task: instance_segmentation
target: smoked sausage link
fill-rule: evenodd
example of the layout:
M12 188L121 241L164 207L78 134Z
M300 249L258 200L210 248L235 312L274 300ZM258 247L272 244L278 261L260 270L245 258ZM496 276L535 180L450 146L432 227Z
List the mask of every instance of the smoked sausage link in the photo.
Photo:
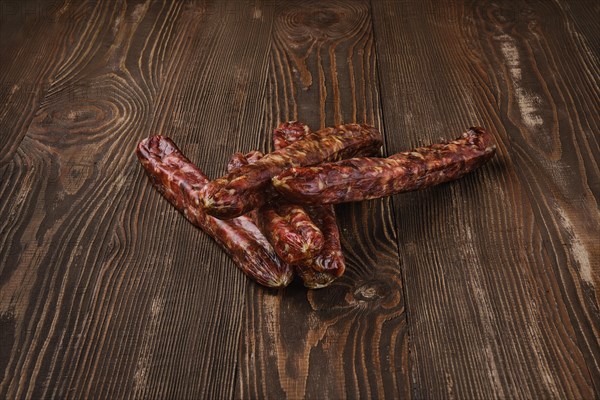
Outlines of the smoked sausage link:
M257 213L257 224L282 260L291 265L311 263L313 258L323 249L324 239L323 233L314 223L303 207L288 202L279 198L262 206Z
M246 214L252 218L272 246L279 257L285 262L291 265L310 261L322 248L324 240L322 232L313 222L302 206L294 205L281 198L279 194L269 188L264 195L270 199L263 206ZM258 150L245 154L236 152L232 157L227 167L228 173L242 166L256 162L263 155Z
M322 232L324 239L323 246L320 252L313 257L310 263L297 264L293 266L306 287L313 289L322 288L330 285L335 279L343 274L345 270L345 260L341 249L340 236L333 205L317 205L312 207L307 207L306 210L314 223ZM273 139L276 149L285 147L304 138L310 131L308 126L296 121L281 123L273 132Z
M278 258L273 248L251 219L245 216L225 221L207 215L199 205L199 192L208 182L207 176L187 159L170 139L162 136L154 136L141 141L136 150L136 154L156 189L192 223L210 235L227 252L242 271L260 284L270 287L285 287L292 281L293 269Z
M334 207L331 205L315 206L306 208L308 212L315 224L322 232L325 239L321 250L313 259L312 267L318 272L331 275L332 280L342 275L345 270L345 259L342 250L340 240L340 235L337 223Z
M495 147L490 133L479 127L471 128L459 138L450 142L435 144L396 154L387 158L379 158L359 157L311 167L293 167L272 178L273 186L286 198L293 202L309 204L333 204L374 199L399 193L422 189L445 182L457 179L481 166L495 154Z
M337 161L345 158L376 154L382 144L382 137L378 130L372 126L355 124L346 124L309 134L303 139L291 144L286 147L267 154L255 163L242 166L225 176L210 182L203 188L198 198L207 213L222 219L234 218L260 206L266 198L261 193L269 186L272 177L291 167L309 166L328 161Z
M273 140L275 151L286 147L295 142L305 139L308 134L313 133L309 127L301 122L297 121L288 121L280 124L273 131Z
M264 154L257 150L255 150L248 153L244 154L240 152L237 152L233 154L227 166L227 172L229 173L247 164L256 162L256 161L264 156Z

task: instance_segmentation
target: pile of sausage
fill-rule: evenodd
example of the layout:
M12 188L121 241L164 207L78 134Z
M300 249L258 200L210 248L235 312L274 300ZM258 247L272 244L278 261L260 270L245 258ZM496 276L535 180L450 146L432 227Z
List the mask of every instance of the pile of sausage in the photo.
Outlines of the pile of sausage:
M153 136L138 143L136 154L156 189L192 223L213 237L231 257L239 268L258 283L270 287L286 287L296 272L308 288L324 288L344 273L345 266L333 204L371 199L425 188L458 178L482 165L495 154L492 136L482 128L471 128L456 140L418 148L384 158L376 157L383 143L381 135L375 127L359 124L346 124L313 132L304 124L295 121L283 123L273 131L274 151L265 155L258 151L234 154L223 177L210 181L199 168L190 162L168 137Z

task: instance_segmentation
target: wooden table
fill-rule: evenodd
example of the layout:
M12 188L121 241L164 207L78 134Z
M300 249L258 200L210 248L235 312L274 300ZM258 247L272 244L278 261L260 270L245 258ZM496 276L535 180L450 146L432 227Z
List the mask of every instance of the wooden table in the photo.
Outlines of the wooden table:
M0 398L315 398L402 398L435 399L534 398L579 399L600 396L599 289L600 285L599 9L597 1L502 1L374 0L303 2L264 0L223 1L65 1L1 2L0 133ZM282 291L267 290L248 280L210 238L188 223L149 184L133 153L136 142L152 134L169 134L210 177L220 176L233 151L271 150L270 132L279 121L299 119L316 128L355 121L377 125L385 136L384 155L456 136L471 125L483 125L495 134L499 151L493 162L462 180L420 192L337 207L348 272L328 289L309 291L296 282Z

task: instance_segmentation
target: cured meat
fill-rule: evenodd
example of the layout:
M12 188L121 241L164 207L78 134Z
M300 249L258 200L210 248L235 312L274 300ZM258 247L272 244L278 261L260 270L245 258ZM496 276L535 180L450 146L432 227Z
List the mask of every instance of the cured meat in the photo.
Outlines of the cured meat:
M481 166L496 153L491 134L482 128L476 127L470 129L454 141L418 148L408 152L399 153L387 158L376 158L360 157L312 167L295 167L285 171L272 179L273 186L286 198L293 202L310 204L332 204L373 199L404 192L422 189L445 182L457 179Z
M257 150L255 150L248 153L244 154L240 152L234 153L227 166L227 172L230 173L235 170L238 169L244 165L255 162L264 156L264 154Z
M324 240L322 232L313 222L303 207L292 204L283 199L276 192L271 194L272 188L264 196L271 198L263 206L246 214L253 218L275 251L282 260L290 265L309 262L322 249ZM228 172L254 162L261 158L261 153L256 150L247 154L235 153L228 165Z
M199 192L208 182L207 176L187 159L170 139L162 136L154 136L141 141L136 150L137 156L157 190L193 224L203 230L219 243L243 272L260 284L271 287L283 287L288 285L293 277L293 269L278 258L273 248L251 219L245 216L225 221L207 215L199 205Z
M342 252L340 240L340 235L336 219L335 211L332 205L316 206L306 208L316 226L321 230L325 239L321 250L313 259L311 266L317 271L324 273L329 274L334 278L341 276L345 270L345 260Z
M274 201L266 204L257 211L257 224L269 241L281 259L285 262L291 265L308 263L321 251L324 241L323 233L313 222L310 217L302 207L289 203L285 201L281 202Z
M254 150L250 152L245 154L238 152L233 154L227 166L227 172L229 173L239 168L244 165L255 162L264 156L264 154L258 150ZM245 216L249 217L252 221L256 223L257 219L257 210L253 210L245 214ZM270 196L275 195L280 198L280 197L270 186L269 193L265 196Z
M326 161L336 161L344 158L376 154L382 144L382 137L376 128L367 125L347 124L309 134L304 139L293 143L286 147L267 154L255 163L242 166L225 176L208 183L202 190L198 198L202 203L206 213L224 219L236 217L258 207L265 201L264 190L268 187L272 177L291 167L314 165Z
M345 260L341 249L340 236L338 228L334 209L332 205L326 205L324 206L314 206L307 209L308 213L316 225L322 233L324 238L323 247L319 253L314 256L309 264L293 265L296 271L303 281L305 286L313 289L322 288L330 285L335 279L343 274L345 270ZM282 123L273 131L273 138L276 149L284 147L302 139L311 132L308 126L296 121Z
M275 151L286 147L295 142L305 139L307 135L313 133L307 125L297 121L289 121L280 124L273 132L273 140Z

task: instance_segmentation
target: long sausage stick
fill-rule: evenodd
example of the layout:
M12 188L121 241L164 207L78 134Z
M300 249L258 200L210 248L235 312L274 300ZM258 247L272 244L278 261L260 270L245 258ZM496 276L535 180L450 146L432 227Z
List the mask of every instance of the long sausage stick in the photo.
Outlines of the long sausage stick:
M272 179L273 186L286 198L297 203L314 204L333 204L374 199L399 193L422 189L438 184L457 179L481 166L495 154L495 147L491 134L479 127L471 128L458 139L445 143L436 144L396 154L387 158L379 158L359 157L311 167L297 167L286 170Z
M187 159L170 139L162 136L154 136L141 141L136 150L136 154L156 189L192 223L210 235L230 256L242 271L260 284L270 287L286 287L293 279L293 272L290 266L279 259L272 247L251 219L246 216L224 221L207 215L199 206L198 193L208 182L207 176Z
M326 287L345 272L345 260L341 248L339 232L334 209L332 205L317 205L306 209L313 222L322 232L324 239L322 249L314 256L309 264L295 264L294 268L303 281L305 286L313 289ZM308 126L296 121L282 123L273 131L273 141L276 149L287 147L293 143L301 140L309 134L310 130Z
M311 218L302 206L291 204L271 189L262 194L269 198L263 206L246 214L251 216L274 249L278 256L285 262L291 265L310 263L313 258L322 248L324 240L322 231L313 223ZM262 154L257 150L246 154L238 153L234 154L227 167L229 172L248 164L253 163L260 159Z
M260 206L265 199L263 192L269 185L272 177L282 172L288 168L318 164L325 161L335 161L351 157L376 154L382 144L382 138L380 133L373 127L366 125L348 124L321 130L317 132L308 134L304 139L291 144L286 147L267 154L255 163L242 166L225 176L210 182L204 187L198 199L208 214L224 219L236 217Z

